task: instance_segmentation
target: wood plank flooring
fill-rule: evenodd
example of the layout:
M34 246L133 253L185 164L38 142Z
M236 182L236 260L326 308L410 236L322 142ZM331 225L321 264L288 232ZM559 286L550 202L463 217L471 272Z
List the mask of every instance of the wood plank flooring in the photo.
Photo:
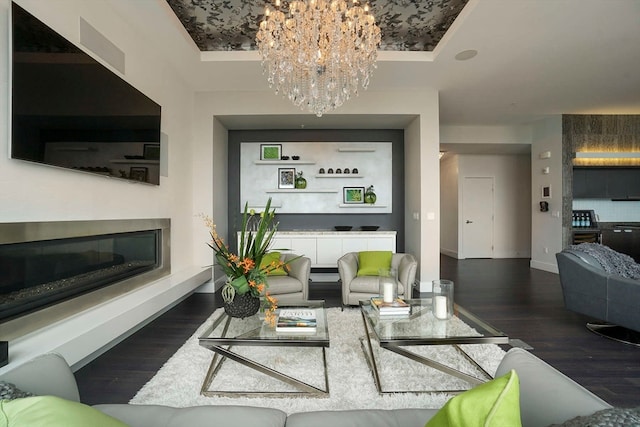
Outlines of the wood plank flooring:
M564 309L558 275L529 268L529 259L461 260L441 256L441 277L454 280L456 302L503 331L511 338L519 339L532 346L532 352L613 405L624 407L640 406L640 347L623 344L600 337L587 330L585 324L588 318ZM219 297L209 294L194 294L121 343L76 372L82 401L89 404L104 403L127 403L212 312L219 304ZM310 289L311 299L325 299L327 306L340 306L340 289L336 283L312 283Z

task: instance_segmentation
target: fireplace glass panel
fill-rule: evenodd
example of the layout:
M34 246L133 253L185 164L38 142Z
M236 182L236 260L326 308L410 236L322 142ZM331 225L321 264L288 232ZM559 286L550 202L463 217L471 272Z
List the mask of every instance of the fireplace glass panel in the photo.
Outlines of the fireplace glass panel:
M161 258L160 250L161 230L146 230L142 231L62 239L35 241L0 245L0 320L12 318L123 280L159 267Z

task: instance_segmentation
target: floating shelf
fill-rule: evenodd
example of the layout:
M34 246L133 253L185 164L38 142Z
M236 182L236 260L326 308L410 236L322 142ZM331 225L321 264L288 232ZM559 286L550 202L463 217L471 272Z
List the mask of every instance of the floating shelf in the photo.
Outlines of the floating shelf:
M120 164L160 164L159 160L137 159L114 159L109 161L111 162L109 163Z
M256 160L253 162L257 165L313 165L317 163L313 161L293 160Z
M350 148L347 147L343 148L338 148L337 151L340 152L374 152L377 150L374 148Z
M384 208L388 207L385 205L375 204L355 203L353 204L340 204L339 207L344 208L369 208L367 209L374 208Z
M267 190L266 193L337 193L340 191L327 189L321 190L317 190L297 189L279 189L275 190Z
M318 178L363 178L364 176L365 175L357 174L316 174L315 177Z

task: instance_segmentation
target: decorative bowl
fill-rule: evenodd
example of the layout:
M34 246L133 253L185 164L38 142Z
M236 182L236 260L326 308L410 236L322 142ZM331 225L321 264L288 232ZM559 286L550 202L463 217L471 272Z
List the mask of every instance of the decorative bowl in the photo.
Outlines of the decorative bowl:
M361 230L364 231L375 231L379 229L379 226L373 225L363 225L365 226L361 226Z
M292 158L294 160L299 160L300 158L301 157L297 155L293 155Z
M335 230L338 231L350 231L352 228L352 226L334 226Z

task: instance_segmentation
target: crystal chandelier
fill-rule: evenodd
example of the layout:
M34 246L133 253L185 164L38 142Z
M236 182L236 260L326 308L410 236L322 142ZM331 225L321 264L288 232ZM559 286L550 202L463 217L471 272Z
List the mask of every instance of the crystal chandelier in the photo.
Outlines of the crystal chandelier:
M275 88L276 94L283 92L295 105L314 113L319 117L324 113L339 107L353 95L357 96L359 86L366 90L372 71L376 68L377 50L381 40L380 29L376 24L374 16L370 14L368 5L360 6L356 0L349 6L345 0L313 0L289 2L288 13L281 11L280 0L275 0L275 9L267 5L264 19L261 23L256 37L257 45L262 58L262 65L270 87Z

